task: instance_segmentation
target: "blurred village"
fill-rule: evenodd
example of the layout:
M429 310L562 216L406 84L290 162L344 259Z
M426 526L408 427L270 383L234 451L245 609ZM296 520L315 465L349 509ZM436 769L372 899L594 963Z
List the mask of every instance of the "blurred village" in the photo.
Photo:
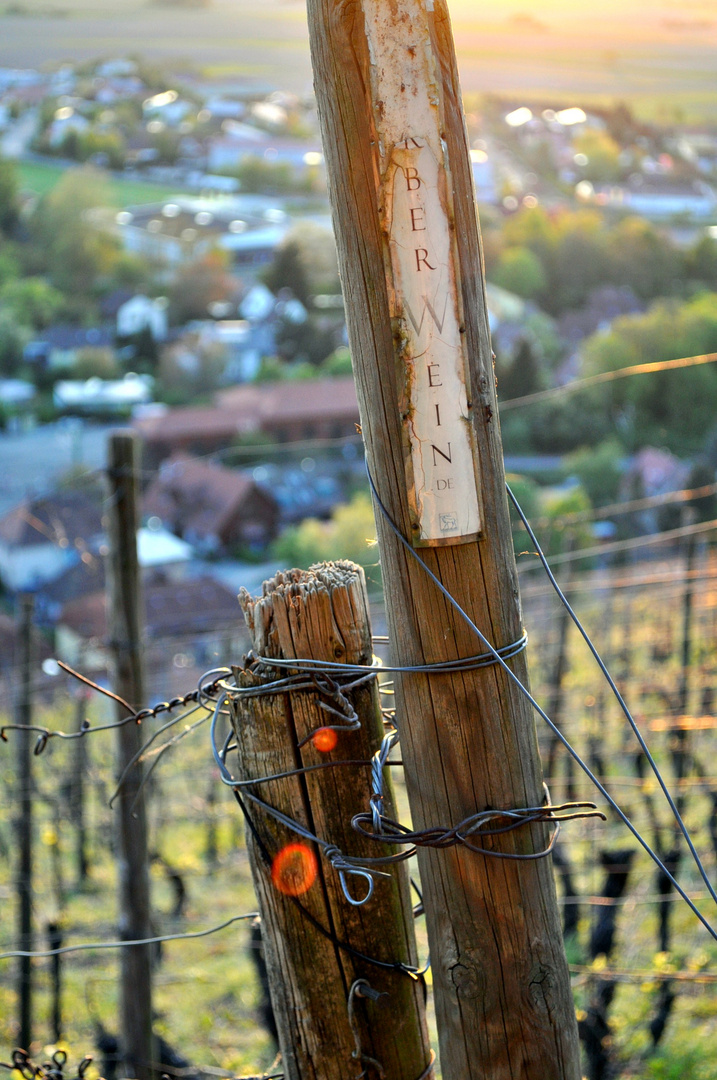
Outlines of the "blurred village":
M177 637L173 668L202 669L241 644L235 598L240 585L254 588L279 565L341 555L360 560L379 587L356 401L314 103L280 91L258 92L239 82L212 81L120 56L42 71L0 69L0 572L4 666L12 664L14 596L32 590L50 654L101 678L107 667L102 474L108 430L129 423L143 439L143 527L139 538L149 641ZM632 364L717 351L717 128L640 122L624 104L601 109L531 100L526 106L488 95L465 102L488 279L487 298L501 403ZM689 510L700 521L716 517L717 373L708 365L506 410L502 419L506 463L529 513L548 523L548 548L559 552L563 516L685 488L701 490ZM684 507L671 505L620 516L600 515L582 526L584 546L656 532L680 523ZM158 663L148 685L153 694L169 694L166 667Z

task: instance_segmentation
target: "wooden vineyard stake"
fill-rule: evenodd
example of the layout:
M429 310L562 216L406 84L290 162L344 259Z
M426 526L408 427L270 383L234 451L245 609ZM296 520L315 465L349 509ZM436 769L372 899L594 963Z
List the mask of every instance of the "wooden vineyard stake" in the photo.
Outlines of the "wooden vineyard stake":
M17 772L17 788L18 822L17 826L18 856L16 884L17 894L18 949L27 952L33 949L33 763L31 731L21 729L18 733ZM19 603L18 633L20 684L16 705L16 723L30 726L33 722L32 710L33 638L34 597L30 594L22 594ZM18 1030L19 1045L29 1050L33 1032L33 983L32 960L27 956L18 957L17 984L17 995L19 1007Z
M108 571L108 618L114 667L113 687L116 694L138 709L144 702L141 594L136 535L139 523L138 504L138 440L132 432L118 432L109 437L108 504L107 528L109 544ZM148 843L144 796L140 789L144 771L138 762L127 772L117 798L119 931L123 940L140 940L151 936ZM126 1069L138 1080L152 1080L154 1073L152 1020L151 945L123 948L121 952L120 1008L121 1037ZM143 729L136 722L117 727L117 772L119 777L140 752L144 739ZM117 705L117 721L126 719L127 710Z
M249 797L252 793L350 856L383 855L351 827L351 816L367 810L371 789L370 757L381 745L383 726L377 684L373 676L346 694L360 721L360 728L337 730L336 748L330 749L333 733L327 725L347 723L320 705L342 709L323 675L307 690L231 699L231 713L238 749L231 767L236 779L249 780L340 760L355 762L249 786L240 791L251 825L247 830L247 843L260 910L271 995L287 1080L345 1080L358 1074L402 1080L433 1077L424 1011L425 987L422 978L409 975L394 965L417 965L408 873L404 862L390 869L390 876L376 878L374 895L364 906L352 907L343 894L338 873L318 848L275 819ZM341 562L280 574L264 584L263 596L253 599L244 589L240 597L256 654L276 658L371 664L372 646L363 570L351 563ZM234 668L237 685L249 688L267 683L266 667L261 678L250 669ZM346 874L347 887L356 900L366 895L367 879ZM348 998L358 979L369 984L368 996ZM268 681L287 674L273 669ZM393 807L389 780L386 801Z
M434 664L484 652L486 648L395 534L387 517L496 649L515 643L522 633L517 577L511 540L472 172L446 0L308 0L314 76L368 467L385 513L375 504L393 660L403 665ZM444 1080L577 1080L580 1076L579 1043L550 862L492 858L457 847L419 850ZM480 810L538 806L544 798L534 721L529 704L504 670L495 664L477 671L401 676L396 685L402 751L414 829L454 826ZM507 854L531 854L545 849L548 829L537 824L485 840L485 846ZM527 668L524 653L508 663L525 684Z

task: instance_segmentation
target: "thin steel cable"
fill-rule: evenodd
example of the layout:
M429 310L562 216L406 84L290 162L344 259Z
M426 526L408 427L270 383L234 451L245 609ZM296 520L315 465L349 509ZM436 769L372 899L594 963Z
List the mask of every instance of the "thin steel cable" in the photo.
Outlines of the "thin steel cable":
M717 905L717 893L713 887L678 808L652 755L647 744L624 699L592 640L583 626L559 585L524 513L510 487L506 485L509 496L531 540L536 546L536 550L551 584L589 649L600 669L631 728L662 791L682 834L686 841L698 870L713 900Z
M25 957L30 958L42 958L60 955L71 952L90 950L113 949L154 944L178 940L189 940L209 936L222 930L236 922L251 919L258 918L258 911L245 914L234 916L214 927L205 930L175 934L157 936L149 938L123 941L116 941L85 943L64 946L53 950L31 951L16 950L0 953L0 960Z
M614 799L528 690L501 657L460 605L405 538L392 520L379 496L371 475L367 470L369 482L376 504L388 525L410 556L418 562L446 599L489 651L494 655L498 663L563 745L654 862L672 884L711 936L717 941L717 932L699 910Z
M650 374L662 371L692 367L717 362L717 352L695 356L635 365L575 380L560 386L499 402L499 411L506 412L533 403L567 395L593 386L612 382L635 375Z
M586 548L581 548L563 552L550 557L553 565L577 561L620 551L632 550L637 548L654 546L688 536L714 531L717 527L717 518L712 520L684 526L662 532L615 541L607 542ZM526 570L534 568L538 564L524 565L520 568ZM535 554L535 552L526 552L526 554Z
M173 718L158 729L143 745L133 756L125 766L117 782L116 788L109 800L108 806L111 809L115 800L118 796L130 771L142 758L155 739L172 727L191 716L202 708L208 708L202 704L198 704L186 712ZM209 718L204 716L203 720Z

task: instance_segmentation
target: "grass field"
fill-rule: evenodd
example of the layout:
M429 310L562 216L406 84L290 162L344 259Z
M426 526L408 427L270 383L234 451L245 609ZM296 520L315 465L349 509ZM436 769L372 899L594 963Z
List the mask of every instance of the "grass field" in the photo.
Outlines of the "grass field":
M129 205L161 201L176 193L176 189L162 185L109 176L106 181L112 205L119 207ZM26 192L41 196L52 189L67 169L63 166L40 162L18 162L17 167L21 189Z
M556 100L627 99L646 117L668 119L671 101L677 100L684 120L714 120L717 19L711 6L703 0L690 3L654 5L644 0L607 0L597 9L556 0L545 0L533 21L520 14L534 9L520 0L506 0L498 6L485 0L449 0L464 91L507 93L513 95L555 95ZM301 92L309 91L312 81L304 0L267 0L259 6L247 0L215 0L207 9L177 9L131 0L120 6L116 0L24 0L14 6L25 14L1 14L8 7L0 0L0 65L34 66L66 60L139 53L153 58L185 61L209 78L261 87L276 86Z

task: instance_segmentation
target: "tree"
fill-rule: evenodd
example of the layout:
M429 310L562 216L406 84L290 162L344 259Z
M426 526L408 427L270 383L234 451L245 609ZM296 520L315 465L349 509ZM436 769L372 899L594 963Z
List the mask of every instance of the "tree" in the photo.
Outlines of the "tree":
M325 358L321 365L321 374L332 377L352 375L353 371L350 350L345 346L339 346Z
M44 328L51 324L63 306L64 298L59 291L41 277L29 277L9 281L0 287L0 304L9 310L19 323L38 329Z
M536 351L530 341L523 337L519 343L512 358L508 361L504 360L499 354L496 360L496 370L499 400L508 400L530 394L542 388L543 381L542 373Z
M662 445L676 454L690 454L704 449L705 441L714 430L717 413L717 372L713 364L689 368L659 371L618 381L595 391L608 405L614 419L619 415L624 420L621 434L629 447L634 449L647 445ZM609 333L595 335L583 345L583 371L587 375L617 370L631 365L692 356L717 351L717 293L704 293L683 304L674 300L658 302L645 314L620 317L615 321Z
M4 241L0 250L0 287L13 280L21 276L21 263L15 245L9 242Z
M371 500L367 494L361 492L356 494L350 502L337 507L327 523L308 517L300 524L286 530L274 544L272 553L282 564L306 569L315 562L339 559L349 559L366 567L375 565L378 560L378 551L375 545L375 526Z
M539 537L543 549L548 556L559 554L566 550L569 542L575 548L590 547L592 540L592 535L589 522L567 523L561 519L573 514L588 512L592 509L590 500L580 484L545 495L542 506L542 521L546 528Z
M16 170L13 163L4 159L0 159L0 232L7 234L12 231L17 222L19 211L19 189Z
M616 437L612 436L593 448L582 448L569 455L565 463L571 474L576 476L592 505L598 507L611 503L617 499L621 479L624 471L625 449Z
M193 319L206 319L210 317L210 305L235 300L238 289L237 282L228 272L228 255L216 249L206 255L188 264L181 269L169 293L170 309L173 323L180 325Z
M118 378L119 368L112 349L99 347L95 348L89 347L80 350L72 370L72 376L77 379L85 380L95 378L109 380Z
M497 285L526 299L532 299L546 290L547 277L542 263L538 255L526 247L509 247L503 254L491 275L491 280Z
M684 276L684 264L682 255L670 239L642 218L631 217L623 220L606 234L607 250L611 272L610 280L617 284L629 285L638 297L645 301L682 292Z
M686 270L689 277L701 282L710 288L717 288L717 241L710 236L704 235L686 252Z
M10 313L6 310L0 309L0 373L4 376L14 376L22 365L23 357L23 350L31 335L29 329L19 325Z
M263 280L275 294L282 288L290 288L293 294L307 309L311 308L314 296L320 294L337 294L341 291L335 244L332 232L311 222L304 222L290 230L277 250L275 257L263 275Z
M81 309L89 297L95 296L108 281L119 252L118 241L88 220L89 212L98 207L110 205L112 201L107 187L101 175L91 168L67 170L57 184L42 200L32 220L32 227L35 238L44 255L52 283L65 294Z
M588 180L599 183L617 180L620 175L620 145L606 132L592 129L588 129L575 137L573 141L573 148L576 154L582 154L587 158L587 162L582 168L583 175Z

